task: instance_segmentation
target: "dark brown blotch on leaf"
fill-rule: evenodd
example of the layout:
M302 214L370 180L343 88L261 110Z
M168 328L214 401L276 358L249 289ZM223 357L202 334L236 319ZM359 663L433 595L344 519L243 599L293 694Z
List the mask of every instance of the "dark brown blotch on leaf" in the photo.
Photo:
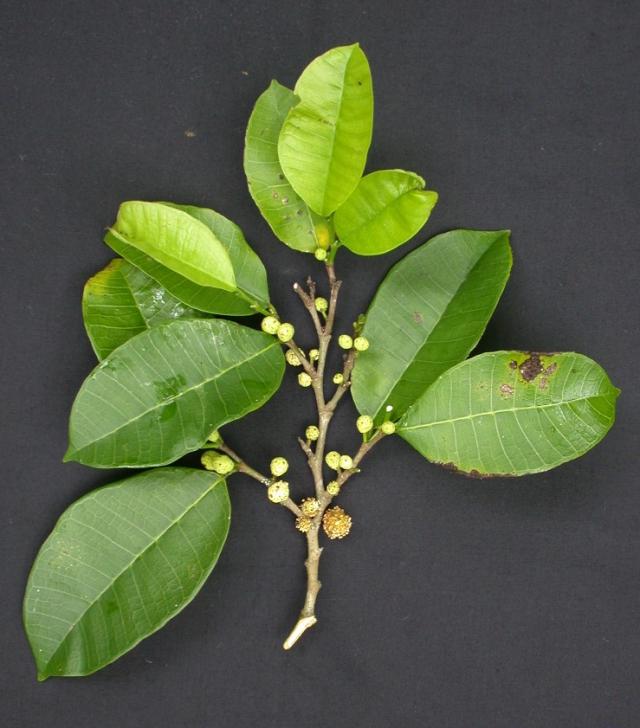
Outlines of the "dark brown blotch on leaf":
M520 365L519 370L522 377L525 381L530 382L534 380L544 369L540 356L540 354L532 352L528 358Z

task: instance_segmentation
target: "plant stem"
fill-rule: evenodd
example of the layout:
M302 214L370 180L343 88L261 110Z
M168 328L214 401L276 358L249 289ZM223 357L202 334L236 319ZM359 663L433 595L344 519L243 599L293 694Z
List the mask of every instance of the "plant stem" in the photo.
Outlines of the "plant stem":
M250 466L233 450L225 443L217 443L216 448L229 456L237 465L238 472L243 473L256 480L265 486L269 486L273 479L262 474ZM303 515L299 508L291 498L287 499L280 504L287 508L297 516Z
M307 587L303 606L297 621L283 645L287 651L297 642L305 631L317 623L315 605L321 586L319 578L319 562L323 550L319 545L319 533L325 511L333 499L324 487L323 464L329 425L338 403L350 385L350 377L355 361L356 352L352 348L345 358L343 370L343 381L328 402L324 394L324 376L327 353L332 336L339 291L342 283L336 279L333 263L326 265L330 288L330 296L326 322L322 326L315 305L315 284L308 279L308 293L296 282L294 289L307 309L313 321L318 335L319 355L312 382L317 405L319 436L313 450L309 443L299 439L299 443L306 456L315 483L316 497L320 505L319 513L311 520L311 525L307 533L307 557L305 561L307 576ZM364 457L385 435L379 431L367 442L363 442L353 460L353 468L347 471L340 471L337 480L341 486L358 470L358 465Z

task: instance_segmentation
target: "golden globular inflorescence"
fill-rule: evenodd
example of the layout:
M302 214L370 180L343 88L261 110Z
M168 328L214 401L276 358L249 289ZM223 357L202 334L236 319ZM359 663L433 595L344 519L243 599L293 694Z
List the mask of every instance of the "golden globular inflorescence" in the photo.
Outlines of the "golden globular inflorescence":
M348 535L350 531L352 523L352 519L340 506L336 506L325 511L322 521L324 531L328 538L333 539L341 539Z
M307 533L311 528L312 522L310 518L304 515L296 517L295 525L296 529L303 533Z
M300 505L300 509L304 515L310 518L314 518L320 511L321 506L319 501L315 498L310 497L303 500Z

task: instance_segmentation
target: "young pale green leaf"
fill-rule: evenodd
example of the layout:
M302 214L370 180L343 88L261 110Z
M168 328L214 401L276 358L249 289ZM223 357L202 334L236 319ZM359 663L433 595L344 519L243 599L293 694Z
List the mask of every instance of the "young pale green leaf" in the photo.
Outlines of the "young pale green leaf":
M340 241L353 252L362 255L377 255L388 252L409 240L423 227L438 199L437 192L425 190L425 181L418 175L400 170L381 170L369 174L362 178L354 191L342 206L337 209L334 216L335 231Z
M246 132L244 155L244 167L250 193L258 208L276 236L289 247L304 252L312 252L320 245L325 248L331 241L330 227L327 221L312 211L300 197L286 179L279 161L277 146L281 129L289 110L297 104L298 99L293 92L273 80L271 85L258 99L249 120Z
M373 129L373 94L371 76L367 58L358 45L333 48L310 63L299 78L294 91L301 101L289 111L281 131L278 143L278 154L285 176L299 195L318 215L327 216L335 211L353 192L364 170Z
M394 407L394 418L400 416L435 380L442 372L466 358L480 338L506 285L512 262L508 231L494 231L454 230L435 237L405 257L392 268L380 286L367 313L363 334L370 342L370 348L358 356L353 375L352 392L358 411L377 418L387 405Z
M268 308L269 296L266 272L260 259L246 241L239 227L222 215L210 209L191 206L182 206L171 203L162 203L190 215L208 227L225 248L234 269L237 289L232 293L208 286L201 286L168 268L112 233L108 231L104 240L112 249L159 283L170 293L189 307L205 312L233 316L253 315L257 310Z
M24 624L37 667L39 681L51 676L78 676L91 674L112 662L165 624L193 599L215 566L226 540L230 519L230 504L225 482L217 475L200 470L174 467L148 471L91 492L67 509L39 551L28 581L24 602Z
M116 221L111 230L112 234L120 238L126 243L141 251L168 268L200 286L209 286L235 292L236 286L234 272L230 258L224 246L210 229L190 215L172 206L157 202L129 201L121 204Z
M102 359L127 340L153 326L179 318L202 317L201 313L188 307L172 296L159 284L136 267L121 259L114 259L102 270L89 279L84 287L82 303L83 319L87 333L98 359Z
M69 430L69 447L65 458L96 467L145 467L170 463L187 453L200 448L213 430L262 406L278 389L284 370L284 358L278 339L229 321L214 319L185 319L151 328L126 342L100 363L83 383L72 408Z
M596 445L609 430L615 420L615 402L620 391L613 386L605 371L591 359L576 353L543 354L508 351L482 354L459 364L443 374L406 413L397 429L397 433L428 459L473 476L515 476L545 471L582 455Z

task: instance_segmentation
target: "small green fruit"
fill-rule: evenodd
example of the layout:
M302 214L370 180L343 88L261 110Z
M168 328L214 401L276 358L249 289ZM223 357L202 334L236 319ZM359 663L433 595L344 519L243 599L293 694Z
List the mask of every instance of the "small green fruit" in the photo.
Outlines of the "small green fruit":
M298 376L298 382L300 386L305 387L309 387L312 382L311 376L305 372L301 372Z
M353 461L350 455L342 455L339 460L339 465L341 469L346 470L350 470L353 466Z
M277 333L280 323L277 318L272 316L268 316L263 318L261 322L261 327L264 332L273 335Z
M326 312L328 309L328 300L322 297L317 297L315 300L315 304L316 310L322 313Z
M389 435L395 433L396 427L394 423L390 421L386 421L381 424L380 429L385 435Z
M369 343L368 339L362 336L360 336L355 338L353 345L356 350L360 352L366 351L369 347Z
M220 475L226 475L230 473L235 469L235 465L233 461L229 456L213 451L209 451L202 454L201 458L201 462L205 469L215 472Z
M287 500L289 496L289 486L288 482L279 480L272 483L268 489L268 497L271 502L276 503L281 503Z
M317 426L311 425L306 428L305 433L306 438L311 441L316 441L319 437L319 430Z
M311 349L309 352L309 359L311 362L316 361L319 357L319 350L317 349Z
M338 495L340 491L340 484L335 480L329 482L326 487L327 493L334 497Z
M278 326L276 334L278 339L283 343L287 343L294 337L295 330L292 324L288 323L283 323Z
M296 352L290 349L288 349L285 354L286 361L292 366L296 367L301 365L301 361Z
M342 373L336 373L333 377L332 379L333 383L339 385L343 384L344 380L344 377Z
M327 256L327 250L319 247L315 249L314 254L315 258L319 261L323 261L326 260Z
M340 454L336 451L331 451L326 454L325 459L326 464L331 468L335 470L339 469L340 463Z
M274 476L279 477L285 474L289 467L288 461L283 457L277 457L273 458L270 464L270 468L271 472Z
M367 415L363 415L357 418L356 425L357 428L360 433L365 434L371 431L373 427L373 419Z
M351 336L346 334L339 335L338 342L339 346L347 351L353 347L353 340Z

